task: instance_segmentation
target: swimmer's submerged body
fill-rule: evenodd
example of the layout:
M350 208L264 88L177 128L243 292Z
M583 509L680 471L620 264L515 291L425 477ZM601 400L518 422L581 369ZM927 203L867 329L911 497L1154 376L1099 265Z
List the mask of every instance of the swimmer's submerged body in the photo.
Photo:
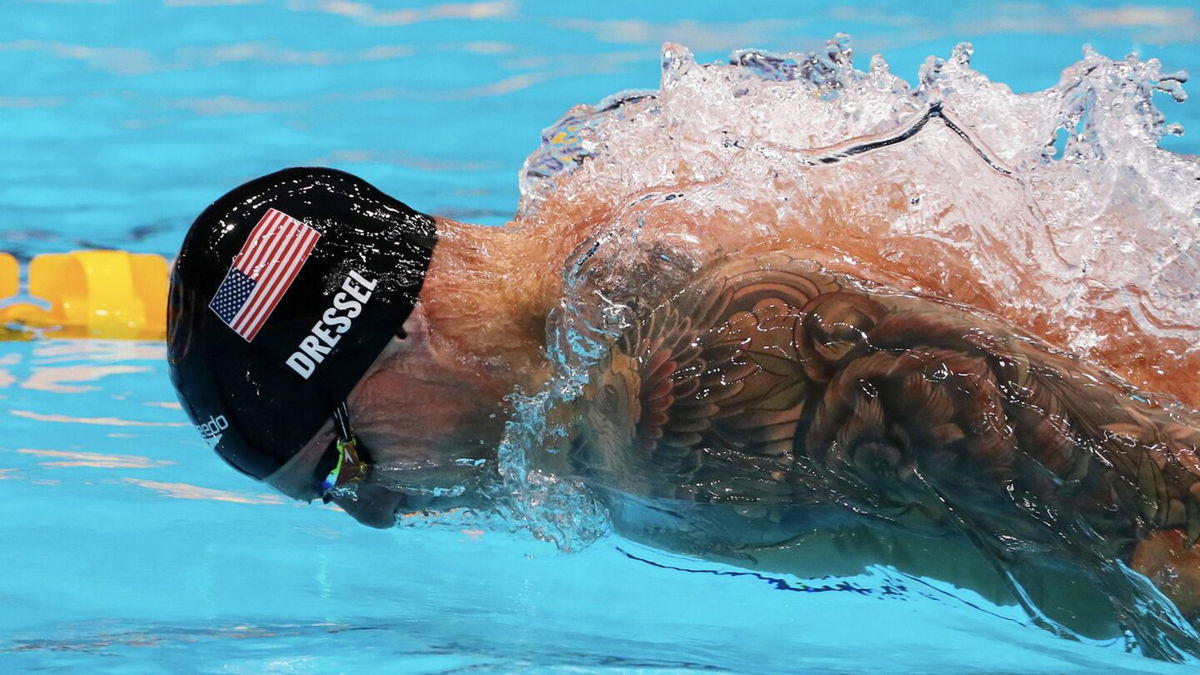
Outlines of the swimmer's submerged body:
M925 535L966 538L1004 573L1023 558L1049 554L1100 578L1129 566L1147 576L1187 617L1200 617L1200 429L1102 371L1038 341L990 315L846 274L818 251L791 246L785 238L717 252L683 276L667 271L589 369L582 396L559 411L569 432L553 469L585 480L610 505L617 528L663 546L718 556L862 519ZM385 528L408 510L486 507L486 490L508 410L505 395L545 387L555 375L546 353L546 325L562 298L561 265L589 234L586 219L566 228L481 228L421 215L346 173L298 168L258 179L219 200L197 220L179 258L172 282L170 356L181 399L203 434L233 466L295 498L332 500L364 524Z

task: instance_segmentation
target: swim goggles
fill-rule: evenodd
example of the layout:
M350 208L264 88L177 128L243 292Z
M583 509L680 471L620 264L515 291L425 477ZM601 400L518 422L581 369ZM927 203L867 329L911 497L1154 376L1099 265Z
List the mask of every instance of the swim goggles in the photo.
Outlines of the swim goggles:
M367 476L369 465L364 456L360 457L358 443L351 430L347 408L344 401L334 410L333 417L338 436L330 445L314 471L314 479L317 484L317 494L325 504L333 500L335 492L361 482Z

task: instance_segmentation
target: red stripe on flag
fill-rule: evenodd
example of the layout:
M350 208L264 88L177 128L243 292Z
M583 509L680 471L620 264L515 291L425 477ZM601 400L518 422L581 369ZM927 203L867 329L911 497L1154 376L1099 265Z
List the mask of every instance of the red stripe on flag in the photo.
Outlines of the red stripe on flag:
M298 273L304 260L315 245L317 237L315 232L301 234L295 242L295 252L289 252L290 262L280 268L280 274L273 279L271 287L263 289L263 294L258 303L257 313L247 330L247 339L251 341L270 315Z
M247 301L238 320L236 329L250 340L249 334L256 331L255 326L266 318L260 311L264 305L269 304L272 293L281 277L286 276L287 267L292 264L299 249L298 243L303 239L303 232L296 227L289 227L286 233L281 233L276 239L269 258L264 264L265 270L257 282L255 289Z
M234 261L234 267L251 276L250 272L261 256L265 247L263 242L278 226L282 213L274 209L268 209L254 229Z
M289 217L275 210L271 215L271 219L266 228L255 243L254 249L248 252L247 259L238 266L249 277L256 280L263 274L263 270L269 270L277 251L285 240L289 224Z
M257 304L257 299L263 288L263 284L269 281L277 264L279 252L291 241L288 235L292 230L292 218L271 208L267 215L271 217L267 228L262 232L246 259L238 268L256 282L255 288L249 295L230 326L245 338L247 334L246 323L251 318L253 309Z
M273 311L297 275L300 269L319 238L319 234L314 230L300 234L298 244L300 250L292 259L280 277L276 279L274 290L266 289L270 294L264 301L264 308L260 316L249 330L248 340L253 340L259 330Z
M269 209L256 227L253 241L248 240L239 256L245 254L245 259L236 263L237 268L257 282L254 289L230 324L231 328L248 341L252 340L287 290L320 237L320 233L297 220L275 209Z

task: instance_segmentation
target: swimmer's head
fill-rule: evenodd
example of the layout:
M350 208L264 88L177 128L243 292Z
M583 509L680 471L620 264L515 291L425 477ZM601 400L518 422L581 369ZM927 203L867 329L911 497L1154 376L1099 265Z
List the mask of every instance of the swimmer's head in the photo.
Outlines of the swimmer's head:
M313 438L406 323L417 301L437 238L433 219L412 209L352 175L329 169L298 168L281 171L246 183L217 200L197 218L186 238L172 272L168 317L168 351L171 377L184 409L208 443L234 468L261 481L281 468Z

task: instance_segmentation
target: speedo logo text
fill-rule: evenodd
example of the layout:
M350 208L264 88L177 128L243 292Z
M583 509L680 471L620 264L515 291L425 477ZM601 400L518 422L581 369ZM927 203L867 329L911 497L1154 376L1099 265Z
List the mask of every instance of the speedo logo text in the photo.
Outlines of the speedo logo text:
M226 417L223 415L211 415L207 422L195 425L202 437L210 446L215 447L220 441L222 437L222 433L229 425Z

